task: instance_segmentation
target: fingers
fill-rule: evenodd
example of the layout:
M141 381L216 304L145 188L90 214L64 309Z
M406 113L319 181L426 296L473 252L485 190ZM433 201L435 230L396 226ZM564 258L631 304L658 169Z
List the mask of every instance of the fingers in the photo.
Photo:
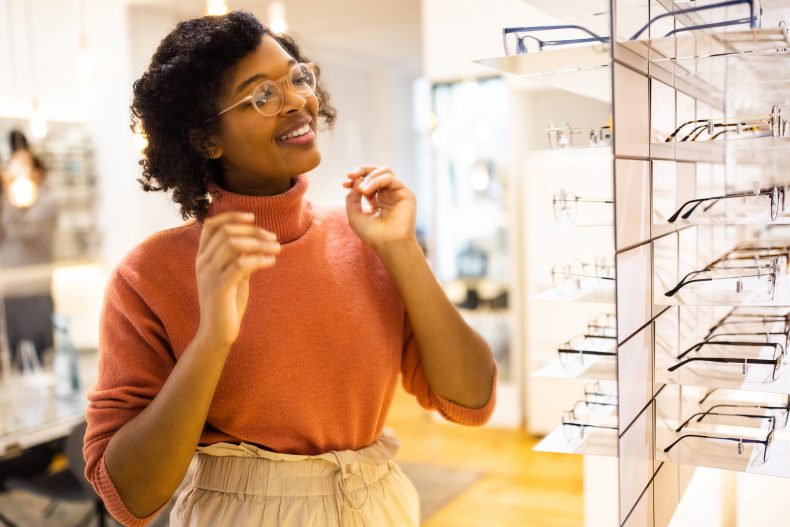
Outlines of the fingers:
M207 219L204 223L196 264L198 268L216 275L239 278L255 270L273 265L281 251L281 247L274 234L258 227L252 223L254 214L231 212L221 214Z
M271 267L275 264L276 260L275 256L262 254L243 254L231 261L222 271L220 276L222 281L233 282L237 282L247 277L256 270Z
M225 223L217 228L211 238L205 244L200 254L207 260L211 259L225 239L229 238L240 237L258 238L263 241L278 242L275 234L260 228L253 224Z
M208 218L203 222L203 226L199 243L199 253L202 251L205 245L213 236L215 232L225 224L236 223L241 223L252 224L254 217L253 213L227 212Z
M223 272L230 265L236 260L248 256L269 256L274 257L280 254L281 248L279 243L252 237L244 237L234 236L223 240L215 253L210 260L210 265L216 269Z

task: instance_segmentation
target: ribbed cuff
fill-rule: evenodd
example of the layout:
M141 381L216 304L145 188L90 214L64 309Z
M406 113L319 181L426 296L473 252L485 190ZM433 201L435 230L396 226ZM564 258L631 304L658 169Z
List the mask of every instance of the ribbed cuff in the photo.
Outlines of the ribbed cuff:
M470 408L460 405L442 397L434 392L431 394L433 403L436 408L445 419L461 425L470 426L483 426L490 418L496 405L496 388L498 371L495 364L494 368L491 393L488 401L485 406L478 408Z
M138 518L131 513L124 503L110 477L107 471L105 463L105 458L103 455L97 466L94 474L93 483L94 487L104 502L105 508L118 522L127 527L143 527L149 523L160 514L167 504L169 500L158 509L148 516L144 518Z

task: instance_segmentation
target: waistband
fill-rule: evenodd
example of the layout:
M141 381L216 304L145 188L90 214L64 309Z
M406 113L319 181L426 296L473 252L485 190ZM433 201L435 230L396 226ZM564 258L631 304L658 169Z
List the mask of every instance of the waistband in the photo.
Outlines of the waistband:
M192 484L195 488L237 495L240 500L246 497L322 496L334 495L343 509L360 510L369 499L370 485L380 480L391 470L391 463L401 443L388 428L382 435L376 442L357 450L333 451L318 455L306 455L284 454L267 451L246 443L239 444L219 443L197 449L197 465Z

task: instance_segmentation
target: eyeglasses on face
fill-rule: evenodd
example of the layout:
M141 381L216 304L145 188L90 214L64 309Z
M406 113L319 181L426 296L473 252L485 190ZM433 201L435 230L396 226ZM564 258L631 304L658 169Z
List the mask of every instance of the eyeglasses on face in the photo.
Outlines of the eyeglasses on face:
M578 212L579 204L583 203L588 204L614 204L613 200L598 199L582 198L562 188L558 193L553 195L552 202L555 219L559 222L566 220L572 223L576 221L578 217Z
M770 199L770 217L772 221L776 220L780 211L785 211L785 187L775 186L767 189L761 189L757 191L745 192L739 192L704 198L700 198L687 201L673 213L667 221L672 224L680 217L687 220L702 203L710 203L702 209L705 213L714 205L720 201L725 199L744 198L758 196L768 196Z
M245 97L218 113L217 118L233 109L249 103L259 114L267 117L276 115L282 110L286 97L286 90L305 98L314 95L317 83L314 64L309 63L295 63L287 74L276 80L266 80L255 86L251 94Z
M737 443L737 451L739 456L743 454L745 449L743 445L756 444L763 445L764 448L762 458L764 463L767 462L768 450L773 441L775 431L771 428L768 432L765 440L746 438L731 437L725 436L716 436L700 434L684 434L664 449L665 454L670 452L672 448L683 440L694 438L704 439L714 441L724 441Z
M549 120L547 131L549 142L552 149L557 149L568 148L574 146L573 138L576 136L583 138L587 142L579 146L597 147L606 146L611 146L612 127L608 125L596 128L572 128L569 124L564 122L558 125Z
M511 27L503 28L503 42L506 55L514 55L538 52L551 47L580 44L609 43L612 39L608 36L601 36L582 26L562 24L558 25ZM627 40L638 40L655 23L665 18L715 9L724 9L741 5L748 7L748 16L710 23L691 25L674 29L665 34L665 38L680 32L748 24L750 28L756 28L760 26L760 7L755 5L760 0L727 0L706 5L672 10L653 17ZM544 40L533 34L560 30L575 31L580 35L576 38L551 40Z

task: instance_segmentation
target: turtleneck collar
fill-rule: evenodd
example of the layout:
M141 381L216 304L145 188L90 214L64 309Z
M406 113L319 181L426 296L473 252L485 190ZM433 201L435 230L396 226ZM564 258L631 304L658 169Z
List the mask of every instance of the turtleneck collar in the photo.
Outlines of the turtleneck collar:
M296 184L282 194L270 196L258 196L239 194L228 191L213 182L209 182L209 192L212 200L206 217L211 217L228 211L249 212L254 213L256 225L276 234L280 243L286 243L295 240L304 234L310 226L313 217L309 202L303 198L308 188L308 180L306 175L301 175L296 178Z

